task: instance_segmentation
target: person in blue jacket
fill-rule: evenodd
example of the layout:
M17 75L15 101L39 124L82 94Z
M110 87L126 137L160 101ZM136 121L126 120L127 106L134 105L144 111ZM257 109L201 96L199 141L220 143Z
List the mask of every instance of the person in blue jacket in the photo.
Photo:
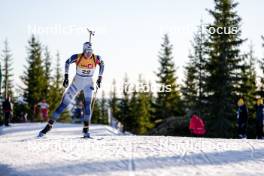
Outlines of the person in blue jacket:
M238 125L238 137L242 139L245 138L247 138L246 132L247 128L248 118L248 110L245 103L243 98L240 98L238 101L237 119Z
M263 121L264 111L263 100L262 98L258 98L257 100L256 109L256 127L257 139L263 139Z

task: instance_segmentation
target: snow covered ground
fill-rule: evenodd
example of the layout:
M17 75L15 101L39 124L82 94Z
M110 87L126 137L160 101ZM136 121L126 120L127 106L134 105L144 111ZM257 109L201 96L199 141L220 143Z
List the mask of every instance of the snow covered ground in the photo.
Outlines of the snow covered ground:
M119 134L117 131L107 126L99 125L93 125L90 130L95 139L81 139L81 125L75 124L61 124L57 123L53 129L45 139L35 139L36 133L45 125L40 123L13 124L9 128L0 127L0 176L61 176L70 176L99 175L106 176L113 175L117 176L152 175L164 175L171 176L178 175L182 176L203 175L233 176L242 175L247 176L260 175L264 175L264 141L256 140L220 139L191 138L183 137L147 136L127 136Z

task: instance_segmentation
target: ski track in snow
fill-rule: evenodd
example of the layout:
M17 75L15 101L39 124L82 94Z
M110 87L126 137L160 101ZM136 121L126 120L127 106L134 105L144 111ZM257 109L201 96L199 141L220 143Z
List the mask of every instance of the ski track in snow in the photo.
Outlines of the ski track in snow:
M219 139L197 138L183 137L149 136L122 135L116 130L110 127L102 125L91 125L91 133L94 139L81 139L81 130L82 126L79 124L64 124L56 123L51 132L44 139L38 139L35 137L40 129L46 124L43 123L26 123L22 124L14 124L9 128L0 127L0 176L63 176L93 176L97 175L104 176L152 176L159 175L172 176L176 175L185 176L254 176L264 174L264 140L230 139Z

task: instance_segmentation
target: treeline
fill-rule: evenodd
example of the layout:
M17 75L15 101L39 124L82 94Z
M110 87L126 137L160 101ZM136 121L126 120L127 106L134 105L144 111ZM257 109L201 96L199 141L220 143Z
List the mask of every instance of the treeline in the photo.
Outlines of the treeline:
M194 35L193 40L191 44L192 48L189 54L189 60L184 69L185 76L182 85L177 84L177 76L172 55L172 46L169 41L168 35L164 36L159 55L160 68L156 74L157 78L157 83L161 85L171 85L171 91L167 92L158 92L156 96L151 93L141 92L136 90L131 93L124 91L122 97L118 99L114 90L112 93L110 104L114 116L123 123L124 129L137 134L144 134L156 128L163 122L172 123L172 121L165 121L170 117L180 117L173 120L185 121L185 129L188 129L188 121L191 114L196 113L205 119L207 130L207 136L212 137L237 137L237 118L237 101L241 96L245 99L249 112L249 118L248 137L255 137L255 97L258 95L264 97L264 75L264 58L260 59L255 57L252 43L246 51L241 51L242 44L246 44L246 39L241 38L241 19L237 13L236 7L239 4L231 0L215 0L215 6L213 10L208 10L208 12L213 18L213 22L208 24L201 23ZM256 74L257 64L261 72L260 76ZM177 129L172 129L175 131L174 135L178 135L183 133L177 133ZM125 78L124 85L126 84L128 78ZM262 36L263 42L262 46L264 46L264 39ZM169 125L163 125L167 129ZM183 128L176 125L175 128ZM257 83L258 77L260 81Z
M60 59L59 52L56 53L56 63L54 64L51 63L52 58L49 50L47 46L43 46L36 38L33 34L28 42L27 51L26 65L24 65L24 70L23 74L20 78L24 85L14 90L13 79L13 60L11 52L9 48L7 40L4 43L4 49L2 52L2 70L3 86L2 84L3 93L1 94L3 99L10 96L14 105L13 108L13 121L19 122L25 120L25 118L30 121L39 121L40 119L39 114L36 114L35 108L38 103L44 99L48 102L51 110L55 110L54 109L61 99L61 96L63 92L62 83L62 75L60 63ZM16 98L14 94L14 91L20 92Z
M182 88L183 98L186 108L196 112L206 119L208 131L208 135L214 137L236 137L236 120L237 101L239 97L244 97L249 110L249 136L254 138L255 118L255 98L258 94L263 97L263 81L258 86L257 82L256 63L260 62L260 68L263 72L263 59L257 59L254 55L253 45L249 46L247 51L241 51L241 45L247 40L241 38L241 19L238 15L236 9L238 3L231 0L215 0L215 10L209 10L209 14L214 18L214 22L208 25L206 29L215 28L217 32L220 27L228 29L234 28L236 32L216 33L204 33L200 27L194 37L192 52L189 57L189 62L185 68L185 80ZM263 80L264 76L263 73L259 77Z
M175 74L176 70L173 59L172 52L172 46L169 40L168 35L165 35L164 38L159 55L159 59L160 67L156 73L158 81L157 82L159 86L154 89L158 91L156 95L153 91L155 85L153 85L145 80L144 80L142 75L140 75L136 84L132 84L129 80L127 75L124 77L122 91L122 97L118 99L115 79L113 82L113 88L110 94L110 100L109 104L112 111L112 115L120 121L123 125L123 131L129 131L135 134L148 134L150 130L154 128L159 124L166 118L173 116L178 116L183 115L184 111L179 89L179 85L177 83L177 78Z

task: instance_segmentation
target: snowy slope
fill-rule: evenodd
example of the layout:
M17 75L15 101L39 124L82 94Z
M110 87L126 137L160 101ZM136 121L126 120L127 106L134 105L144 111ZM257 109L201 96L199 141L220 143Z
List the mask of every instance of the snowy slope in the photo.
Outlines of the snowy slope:
M94 125L91 129L94 139L81 139L81 126L69 124L57 124L47 137L43 139L34 139L34 137L44 124L13 124L12 127L0 129L0 176L7 176L15 175L24 176L33 176L37 175L42 176L68 176L100 175L104 176L113 175L123 176L144 175L166 175L171 176L178 175L182 176L203 175L233 176L242 175L247 176L260 175L264 175L264 141L254 140L222 139L211 139L157 136L127 136L121 135L115 130L109 127L101 125Z

